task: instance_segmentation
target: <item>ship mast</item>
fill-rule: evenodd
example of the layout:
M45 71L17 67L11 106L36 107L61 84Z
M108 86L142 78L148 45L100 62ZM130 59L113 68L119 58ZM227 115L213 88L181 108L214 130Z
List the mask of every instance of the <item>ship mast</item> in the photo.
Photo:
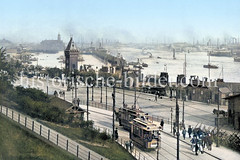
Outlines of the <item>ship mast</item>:
M223 68L223 64L222 66L222 79L224 79L224 75Z
M186 57L186 52L185 55L185 59L183 71L184 76L186 77L186 64L187 66ZM189 51L188 50L188 52L189 52Z

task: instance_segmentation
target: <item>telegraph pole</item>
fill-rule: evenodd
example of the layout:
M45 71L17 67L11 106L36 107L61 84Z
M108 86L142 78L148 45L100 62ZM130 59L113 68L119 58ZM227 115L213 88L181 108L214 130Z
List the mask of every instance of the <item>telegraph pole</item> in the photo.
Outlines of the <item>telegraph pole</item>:
M77 88L78 90L77 85L76 73L74 71L74 79L75 93L75 101L77 101Z
M123 97L123 108L125 105L125 90L124 83L125 85L124 81L125 83L124 78L124 68L123 59L122 62L122 83Z
M101 89L100 87L101 91L101 94L100 103L102 103L102 83L101 85Z
M171 107L171 134L172 132L172 128L173 130L172 123L172 119L173 113L173 109Z
M87 123L89 120L89 112L88 114L89 110L89 88L87 83Z
M112 124L113 129L112 127L113 136L112 139L114 142L115 138L115 85L114 83L112 96L113 102L113 115L112 120L113 126Z
M219 87L218 88L218 106L217 119L217 142L216 147L219 147L219 104L220 106L219 102L220 98Z
M184 104L185 106L184 101L185 101L185 97L183 97L183 108L182 117L182 121L183 127L185 127L184 120L184 113L185 109L184 106L185 108Z
M161 134L159 129L159 131L157 143L157 160L159 160L159 154L160 146L160 142Z
M94 101L94 86L92 86L92 101Z
M47 75L47 94L48 96L48 91L49 79L49 75Z
M178 91L176 88L176 119L177 133L176 132L177 136L177 160L181 159L179 157L179 112L178 97Z
M106 84L106 111L107 109L107 82Z
M72 86L71 85L72 93L72 103L73 101L73 91L74 87Z
M134 79L134 109L136 109L136 75L135 75L135 79ZM136 73L135 73L136 74Z

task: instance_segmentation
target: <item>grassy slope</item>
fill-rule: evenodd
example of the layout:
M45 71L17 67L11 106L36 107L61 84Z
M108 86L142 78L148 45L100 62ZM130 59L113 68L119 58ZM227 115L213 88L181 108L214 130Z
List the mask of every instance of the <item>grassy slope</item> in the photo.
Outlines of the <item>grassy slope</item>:
M98 139L95 138L91 140L87 140L84 135L83 130L85 129L77 128L72 128L70 127L68 128L53 124L54 123L46 123L44 124L63 134L64 135L65 135L76 141L90 149L112 160L129 160L134 159L126 150L121 147L116 143L114 143L110 140L105 141ZM80 140L81 140L89 142L91 143L83 143L82 141L78 141Z
M112 160L129 160L134 159L128 152L117 144L116 143L112 143L110 140L106 141L104 141L97 139L94 140L93 143L96 143L104 145L103 147L98 146L94 146L96 145L90 143L90 144L83 143L77 140L81 140L88 141L84 136L81 128L68 128L62 127L59 125L58 125L51 123L45 123L45 124L59 132L82 144L83 145L96 152L103 156ZM65 109L69 108L68 104L66 103L62 103L62 99L61 101L60 99L51 97L51 103L55 105L59 108L61 109ZM18 105L13 102L8 100L7 98L3 97L3 105L10 107L12 107L18 110L19 109ZM1 160L1 143L0 145L0 160ZM1 142L1 136L0 138L0 144ZM0 132L0 137L1 135L1 130ZM1 122L0 120L0 124L1 126Z
M10 121L1 115L0 118L0 159L2 160L21 159L25 160L30 159L39 160L52 159L61 160L70 159L74 159L74 156L73 156L66 152L58 148L54 148L53 146L49 145L38 139L34 136L28 132L22 129L13 122Z

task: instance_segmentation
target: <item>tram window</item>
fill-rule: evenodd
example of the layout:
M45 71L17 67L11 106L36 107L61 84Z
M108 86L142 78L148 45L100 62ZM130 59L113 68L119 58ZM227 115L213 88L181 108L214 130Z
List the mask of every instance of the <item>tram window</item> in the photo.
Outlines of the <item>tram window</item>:
M153 131L153 135L156 139L158 136L158 132L157 131Z

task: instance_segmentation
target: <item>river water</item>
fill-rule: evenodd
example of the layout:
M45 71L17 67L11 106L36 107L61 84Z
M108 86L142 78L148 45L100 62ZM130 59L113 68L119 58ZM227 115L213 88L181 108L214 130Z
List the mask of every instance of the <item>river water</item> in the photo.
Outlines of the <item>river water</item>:
M170 79L172 82L176 81L176 76L183 73L184 64L185 58L185 53L186 55L187 64L186 71L187 77L190 77L190 75L196 75L200 77L200 78L204 77L208 77L208 69L204 68L203 69L203 65L208 64L208 59L207 52L192 52L188 53L180 52L182 53L177 52L175 61L172 57L172 52L153 50L149 50L146 52L151 52L153 56L151 59L148 54L143 54L141 49L131 48L118 48L117 53L116 50L110 49L110 54L116 55L119 51L123 57L128 61L137 61L138 58L140 58L142 62L147 63L148 67L145 68L141 71L146 75L151 74L155 74L159 75L161 72L166 71L169 73ZM225 82L240 82L240 62L234 62L233 57L211 57L211 63L218 66L219 68L210 70L210 78L213 79L222 78L223 76ZM61 51L55 54L44 54L46 53L38 54L33 54L38 58L38 64L47 67L56 67L63 68L64 64L60 62L57 58L64 55L65 52ZM99 68L104 65L101 61L90 55L83 55L84 61L79 63L79 65L85 64L89 64L93 65L94 70L97 66ZM32 63L36 66L37 62L36 61ZM156 57L162 57L160 59ZM221 73L223 69L223 74Z
M196 75L200 77L200 78L205 77L209 77L208 70L207 68L203 68L203 65L208 64L208 57L207 52L194 52L186 53L182 52L180 53L176 52L176 60L173 59L173 53L171 52L152 50L148 50L148 52L152 52L153 58L149 58L149 55L143 54L141 49L124 48L122 49L118 49L118 53L119 51L127 61L137 61L137 58L140 58L142 62L147 63L148 67L144 68L142 71L145 75L150 74L155 74L159 75L161 71L162 72L166 70L173 81L176 81L176 76L179 74L183 74L184 63L185 59L185 53L186 55L186 60L187 64L186 71L187 77L190 77L190 75ZM217 65L220 68L210 70L210 79L224 78L224 81L229 82L240 82L240 62L234 62L233 57L210 57L211 64ZM160 59L156 57L162 57ZM223 69L223 74L221 73Z

